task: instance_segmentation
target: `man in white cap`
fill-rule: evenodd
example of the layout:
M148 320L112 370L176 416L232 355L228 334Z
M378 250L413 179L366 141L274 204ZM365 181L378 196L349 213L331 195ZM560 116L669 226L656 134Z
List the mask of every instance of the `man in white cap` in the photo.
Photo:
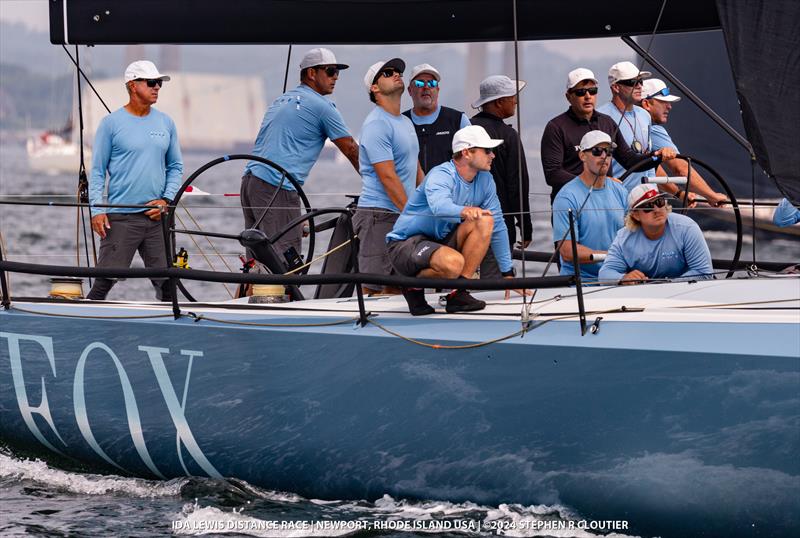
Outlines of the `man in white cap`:
M350 134L340 113L333 102L324 97L333 93L340 71L349 67L337 61L332 51L324 48L316 48L308 51L300 62L300 84L274 100L265 112L252 153L276 163L288 172L302 185L319 156L326 139L330 139L358 171L358 146ZM277 169L255 161L250 161L245 168L241 186L241 201L246 229L258 223L258 228L271 238L284 228L289 222L300 215L299 197L293 186ZM273 244L279 256L294 258L301 249L302 226L296 226Z
M524 250L532 241L532 225L529 200L529 178L525 154L520 143L519 135L515 129L502 121L516 114L518 94L527 84L523 81L517 81L503 75L488 76L481 82L479 88L479 97L471 106L481 111L471 119L472 124L482 126L492 138L499 139L504 142L497 150L491 169L508 233L508 241L512 248L515 244ZM491 253L481 265L481 278L498 278L497 264L492 260ZM517 244L517 228L520 228L520 240Z
M452 144L453 159L434 168L411 196L402 214L387 237L389 256L396 272L403 275L429 278L470 279L487 252L490 245L502 275L511 279L514 272L504 219L490 171L495 149L502 144L502 140L492 139L482 127L471 125L456 132ZM485 308L486 303L475 298L465 290L456 290L447 295L446 312L451 313L473 311ZM411 314L417 316L433 313L434 309L426 302L423 288L403 289Z
M658 150L665 147L670 148L679 153L678 149L664 126L667 122L673 104L680 101L681 97L671 94L670 90L662 80L652 78L644 81L642 89L642 99L639 105L650 114L652 124L650 132L653 150ZM690 191L689 198L690 204L693 205L694 193L700 194L713 206L719 206L728 196L713 190L693 167L689 184ZM666 172L671 176L687 177L689 166L686 160L680 159L674 159L661 164ZM660 189L679 197L686 197L685 191L679 189L677 185L671 183L662 185Z
M598 90L598 82L591 70L584 68L577 68L568 73L565 96L569 104L567 111L550 120L544 130L541 141L541 160L546 182L551 188L551 204L561 188L583 171L583 164L575 148L586 133L593 130L600 130L612 136L616 147L613 151L613 158L628 169L643 160L648 161L648 169L657 166L657 162L650 159L648 155L634 152L628 144L612 118L595 110Z
M628 195L628 213L625 218L625 227L618 232L608 251L606 258L599 272L599 280L623 284L635 284L651 279L689 278L698 280L714 278L710 252L699 226L691 219L683 215L673 214L662 193L653 184L642 184L635 187Z
M146 267L168 267L163 233L160 221L164 207L171 203L181 184L183 165L175 124L171 118L153 107L157 100L163 83L170 80L169 76L161 74L151 61L141 60L130 64L125 71L124 80L129 99L126 105L103 118L95 134L93 150L92 167L89 179L89 200L92 216L92 228L101 238L97 268L129 267L135 252L139 252ZM114 280L97 278L87 297L93 300L104 300L114 284ZM166 280L152 280L158 300L171 300ZM104 203L104 193L107 185L107 205L135 205L152 206L152 209L114 207L102 208L96 206Z
M557 244L561 259L561 275L574 275L572 244L569 222L570 211L573 215L581 279L596 280L601 261L619 229L623 226L627 192L620 182L607 178L614 146L609 135L603 131L595 130L584 135L577 149L583 165L583 171L560 190L553 203L553 239Z
M643 109L636 105L642 98L642 85L645 78L650 77L651 73L647 71L641 71L631 62L625 61L612 65L609 71L608 80L612 94L612 100L598 107L598 111L611 117L633 151L642 154L652 154L658 156L664 161L674 158L676 153L673 149L665 147L653 152L650 132L651 122L650 115ZM633 187L642 183L642 177L655 177L655 171L651 169L632 173L626 178L624 184L629 192ZM626 170L621 163L613 161L610 176L617 178L621 177Z
M423 63L414 67L411 72L408 88L408 92L412 99L413 107L403 113L413 121L420 147L419 156L419 161L424 173L428 172L435 166L451 159L451 147L453 136L458 129L471 125L464 112L438 105L441 77L438 70L427 63Z
M365 120L361 131L359 149L362 190L353 219L354 230L359 238L359 249L358 260L360 272L389 275L392 269L386 251L386 234L390 232L411 193L424 177L418 161L419 147L415 130L411 120L400 112L401 100L404 89L403 74L406 65L401 59L395 58L388 61L378 61L369 68L364 78L364 83L371 101L376 105ZM376 285L364 285L365 293L400 293L397 289Z

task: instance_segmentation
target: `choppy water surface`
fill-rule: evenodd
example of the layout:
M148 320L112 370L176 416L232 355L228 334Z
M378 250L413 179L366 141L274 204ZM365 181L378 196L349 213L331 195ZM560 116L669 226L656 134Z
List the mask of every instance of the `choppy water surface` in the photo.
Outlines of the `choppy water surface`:
M184 478L162 481L63 471L38 460L19 459L7 449L0 449L0 536L126 536L193 535L256 536L278 538L309 536L330 537L351 535L368 536L532 536L587 537L598 536L623 537L629 535L595 530L604 523L585 521L562 505L544 506L501 505L496 507L441 501L407 501L385 496L373 502L362 500L311 500L291 493L264 490L240 480L222 480L203 478Z

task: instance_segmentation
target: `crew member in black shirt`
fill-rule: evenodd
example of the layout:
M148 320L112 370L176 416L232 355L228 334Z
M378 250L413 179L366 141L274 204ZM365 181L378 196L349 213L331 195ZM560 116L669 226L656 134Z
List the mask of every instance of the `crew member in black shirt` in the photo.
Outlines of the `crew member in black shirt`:
M452 142L455 132L471 124L463 112L439 105L438 101L441 78L440 73L432 66L428 64L419 64L412 69L408 90L413 102L413 108L402 113L411 119L414 125L419 144L419 162L425 175L434 167L448 161L452 158Z
M570 105L568 110L548 122L543 133L541 143L541 160L547 184L551 186L551 204L559 190L583 171L583 165L575 148L586 133L595 130L603 131L610 135L616 146L612 157L628 170L642 160L650 160L651 164L638 171L654 168L660 161L650 159L652 155L634 152L625 140L612 118L595 110L598 83L592 71L580 67L568 73L566 98Z
M480 85L480 97L471 106L481 111L470 119L473 125L482 126L492 139L501 139L505 142L495 149L495 157L492 163L491 172L495 182L497 193L508 231L511 248L525 248L530 245L532 238L532 227L529 198L529 178L524 150L520 154L521 146L518 133L514 128L502 121L515 115L517 106L517 81L503 75L494 75L483 80ZM501 278L490 252L480 267L481 278ZM526 82L519 80L519 92L525 87ZM517 230L521 230L521 240L517 242Z

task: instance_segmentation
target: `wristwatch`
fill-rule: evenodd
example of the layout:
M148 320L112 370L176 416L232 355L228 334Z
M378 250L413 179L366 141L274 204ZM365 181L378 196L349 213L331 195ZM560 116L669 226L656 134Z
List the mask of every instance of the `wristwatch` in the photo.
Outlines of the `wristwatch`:
M515 277L516 275L516 271L514 267L512 267L509 271L501 272L501 275L504 277Z

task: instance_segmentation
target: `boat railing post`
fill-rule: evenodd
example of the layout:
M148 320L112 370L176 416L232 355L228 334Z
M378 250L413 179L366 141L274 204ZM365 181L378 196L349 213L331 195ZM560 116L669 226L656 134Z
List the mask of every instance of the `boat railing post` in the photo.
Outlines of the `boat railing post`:
M0 269L0 290L2 294L1 302L4 309L9 311L10 307L10 298L8 288L8 284L6 278L6 273L4 269ZM3 262L2 246L0 243L0 262Z
M355 233L352 226L352 218L350 213L346 213L349 234L353 242L353 248L350 249L351 262L354 274L359 274L358 259L357 253L360 241L358 237ZM355 288L359 310L359 323L361 327L365 327L368 322L368 314L365 306L361 282L356 282Z
M160 221L164 238L165 256L168 269L173 267L173 263L170 236L168 225L169 219L169 213L175 209L173 206L167 206L162 212ZM174 319L179 319L181 315L177 294L177 285L178 279L174 277L170 277L162 286L162 293L165 285L168 286Z
M581 335L585 335L586 331L586 316L583 298L580 265L577 248L577 243L573 211L570 208L568 212L569 220L570 232L572 251L573 264L576 286Z

